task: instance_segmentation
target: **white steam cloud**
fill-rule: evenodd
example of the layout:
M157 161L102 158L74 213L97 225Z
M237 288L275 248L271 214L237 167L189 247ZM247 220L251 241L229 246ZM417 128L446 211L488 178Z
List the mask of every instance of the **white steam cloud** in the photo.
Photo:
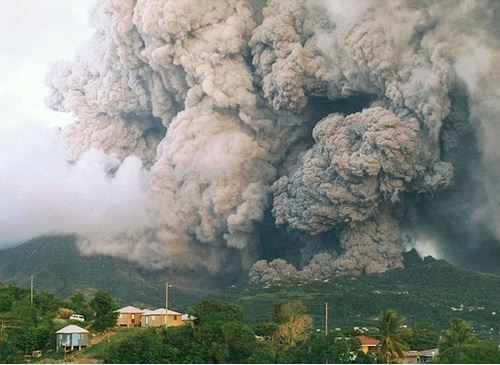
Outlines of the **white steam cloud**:
M53 129L33 125L21 131L3 127L0 136L0 189L2 196L0 203L1 220L0 227L2 244L16 243L42 234L55 233L75 233L85 235L92 235L102 232L120 232L147 224L148 218L145 210L147 174L138 158L131 156L122 161L101 151L92 149L87 151L75 164L69 164L65 158L67 154L63 143Z

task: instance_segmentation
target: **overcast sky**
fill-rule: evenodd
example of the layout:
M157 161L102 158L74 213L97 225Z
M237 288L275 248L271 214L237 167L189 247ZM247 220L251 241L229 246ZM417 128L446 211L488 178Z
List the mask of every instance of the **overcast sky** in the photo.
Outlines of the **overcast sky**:
M0 13L0 108L2 112L0 123L2 127L17 128L30 124L62 125L70 121L71 117L62 113L50 111L45 105L44 100L47 94L47 88L44 83L48 63L62 59L71 60L77 47L91 35L88 13L95 0L16 0L14 1L3 1Z
M56 140L55 127L65 125L72 121L71 115L49 110L44 104L49 89L44 85L49 63L57 61L73 59L76 49L91 36L89 11L95 0L3 0L0 12L0 229L0 249L17 244L42 234L59 233L76 233L98 231L103 227L124 225L117 220L113 223L103 217L115 217L120 210L124 212L139 212L133 219L140 221L144 210L134 208L141 205L144 200L142 187L143 177L140 161L132 158L124 168L120 167L120 176L110 180L103 169L113 158L94 151L74 165L68 164L66 151ZM117 218L128 225L132 222L128 215Z

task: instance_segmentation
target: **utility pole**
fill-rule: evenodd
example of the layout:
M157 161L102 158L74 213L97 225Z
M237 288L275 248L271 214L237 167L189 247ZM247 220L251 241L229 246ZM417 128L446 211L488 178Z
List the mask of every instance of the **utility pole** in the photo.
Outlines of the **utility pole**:
M165 320L165 329L169 328L168 327L168 295L169 285L167 280L165 288L165 307L166 311Z
M325 335L329 334L328 333L328 304L329 303L325 302Z
M33 291L34 287L33 282L33 275L31 275L30 280L31 278L30 283L30 300L32 306L33 304Z

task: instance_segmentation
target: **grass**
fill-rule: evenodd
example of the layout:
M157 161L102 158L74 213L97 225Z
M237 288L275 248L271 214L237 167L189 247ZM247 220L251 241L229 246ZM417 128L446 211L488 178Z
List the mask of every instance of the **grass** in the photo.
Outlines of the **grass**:
M136 334L144 330L143 328L115 328L112 330L114 333L114 335L90 347L86 348L79 352L74 355L76 357L91 358L98 359L102 359L105 353L110 346Z

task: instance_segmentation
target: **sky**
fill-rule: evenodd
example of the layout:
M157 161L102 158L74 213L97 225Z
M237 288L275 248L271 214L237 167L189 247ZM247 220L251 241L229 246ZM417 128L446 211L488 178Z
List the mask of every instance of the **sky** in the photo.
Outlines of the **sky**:
M112 229L121 230L138 222L142 223L143 184L145 177L140 160L133 157L123 162L112 180L106 173L106 166L118 167L116 159L98 151L90 151L75 164L67 164L67 151L56 137L57 129L73 121L71 115L50 110L45 104L48 91L45 81L49 63L63 60L72 60L78 47L92 35L88 13L96 0L4 0L0 13L0 147L0 245L0 249L16 245L40 234L93 232Z
M45 77L49 63L60 60L71 60L78 46L92 35L88 13L95 0L17 0L15 1L3 1L0 16L0 107L2 114L0 121L0 128L16 129L35 124L59 126L69 123L72 119L70 115L49 110L45 105L45 100L48 90L45 84Z

